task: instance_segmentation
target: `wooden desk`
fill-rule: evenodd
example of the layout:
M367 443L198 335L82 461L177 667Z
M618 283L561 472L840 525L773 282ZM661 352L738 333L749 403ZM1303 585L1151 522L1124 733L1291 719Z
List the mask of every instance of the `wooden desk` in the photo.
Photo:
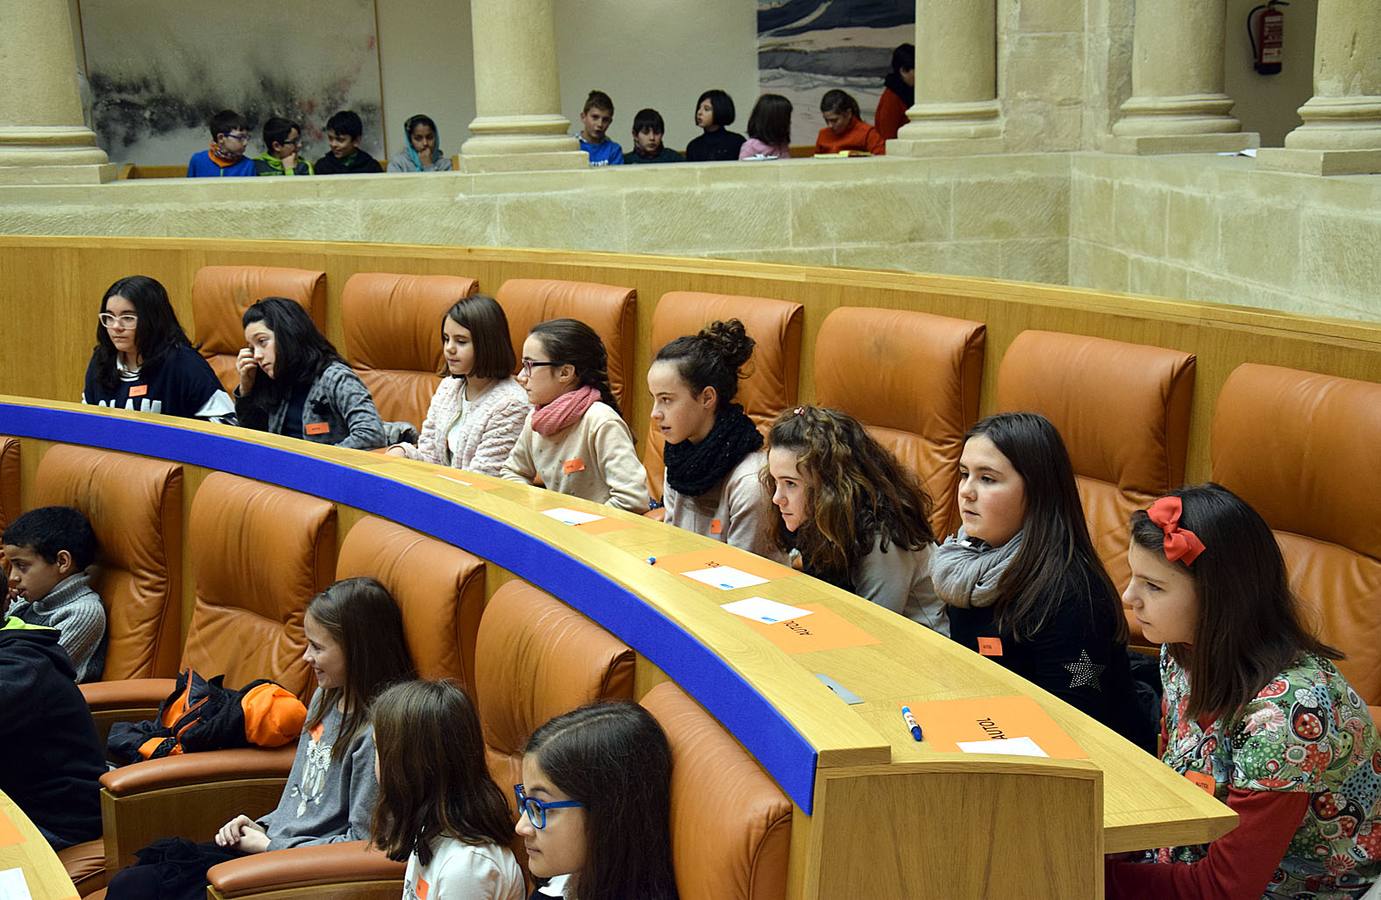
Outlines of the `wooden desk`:
M16 868L21 870L29 891L34 900L75 900L79 895L56 854L35 826L24 813L4 792L0 790L0 874Z

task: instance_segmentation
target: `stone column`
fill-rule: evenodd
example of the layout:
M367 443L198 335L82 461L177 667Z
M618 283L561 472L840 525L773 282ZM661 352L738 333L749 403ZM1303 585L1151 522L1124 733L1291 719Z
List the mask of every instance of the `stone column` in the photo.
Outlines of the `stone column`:
M916 0L916 103L908 112L909 123L900 129L898 138L887 142L887 154L901 156L963 155L1001 152L1003 148L1003 117L996 90L996 0Z
M116 169L97 145L95 134L85 125L79 96L69 8L67 0L0 0L0 121L0 184L97 183L114 179Z
M1381 173L1381 11L1374 0L1331 0L1319 3L1314 64L1314 96L1298 111L1304 123L1285 137L1285 149L1263 149L1258 156L1260 166L1323 175Z
M1136 3L1133 40L1132 96L1121 105L1122 117L1112 128L1117 139L1111 149L1140 154L1235 151L1259 146L1259 135L1241 132L1241 122L1229 113L1235 102L1224 92L1225 0L1157 0Z
M588 165L588 158L570 132L571 122L560 114L560 94L556 58L553 0L471 0L477 116L470 125L472 136L461 146L461 168L465 171L527 170L569 168Z

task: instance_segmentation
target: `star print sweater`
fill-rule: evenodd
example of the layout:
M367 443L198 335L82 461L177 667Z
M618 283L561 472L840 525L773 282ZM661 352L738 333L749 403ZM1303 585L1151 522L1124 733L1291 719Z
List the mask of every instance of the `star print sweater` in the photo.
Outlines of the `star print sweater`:
M1042 629L1024 640L1018 640L1010 630L997 628L993 608L949 608L951 638L985 655L1029 681L1074 706L1135 743L1146 745L1151 723L1141 723L1125 643L1116 641L1116 621L1111 616L1120 614L1120 604L1098 603L1099 615L1090 615L1089 585L1098 585L1096 580L1076 571L1068 573L1059 595L1048 599L1055 606Z

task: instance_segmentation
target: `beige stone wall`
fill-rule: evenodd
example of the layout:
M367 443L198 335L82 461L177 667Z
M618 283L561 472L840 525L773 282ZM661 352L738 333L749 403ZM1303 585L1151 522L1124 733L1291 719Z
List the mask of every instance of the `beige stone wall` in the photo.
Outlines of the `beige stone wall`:
M1084 145L1084 95L1092 88L1085 76L1085 40L1086 0L1000 0L998 7L998 95L1002 101L1006 125L1006 147L1013 152L1078 150ZM1090 7L1107 0L1089 0Z

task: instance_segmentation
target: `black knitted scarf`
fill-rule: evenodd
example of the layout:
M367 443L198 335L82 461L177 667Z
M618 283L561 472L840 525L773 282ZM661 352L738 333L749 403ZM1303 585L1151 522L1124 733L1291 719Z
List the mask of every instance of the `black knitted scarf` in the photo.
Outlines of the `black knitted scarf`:
M688 440L665 446L666 482L682 496L698 496L707 492L719 482L747 455L759 449L764 440L752 421L738 404L732 404L717 415L712 430L698 445Z

